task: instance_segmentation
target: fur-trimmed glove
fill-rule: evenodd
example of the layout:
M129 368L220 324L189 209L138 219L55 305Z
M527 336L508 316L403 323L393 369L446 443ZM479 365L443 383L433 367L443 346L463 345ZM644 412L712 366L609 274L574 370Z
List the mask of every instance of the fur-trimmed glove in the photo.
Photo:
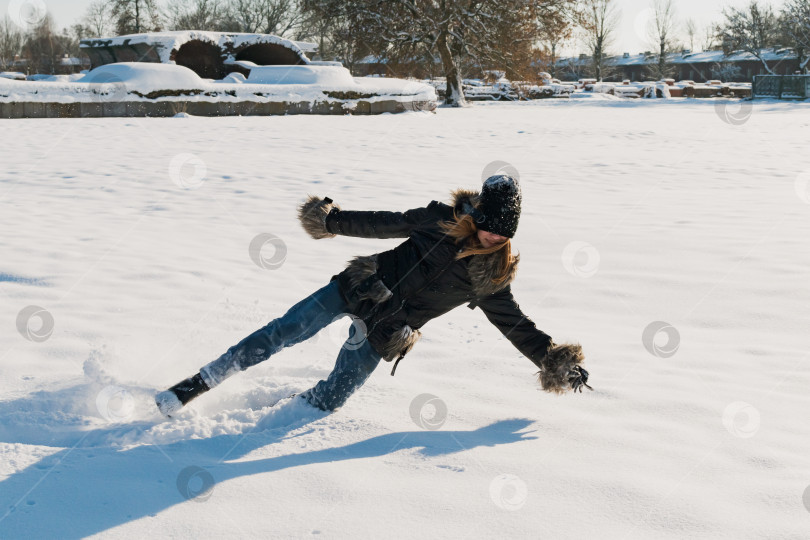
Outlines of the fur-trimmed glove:
M589 374L580 364L585 360L581 345L577 344L562 344L558 345L551 342L548 352L541 362L542 366L538 374L538 379L544 391L560 394L570 390L582 392L583 386L593 390L587 383Z
M327 197L323 198L313 195L309 195L306 201L299 206L298 211L298 216L303 228L312 238L316 239L331 238L337 235L328 231L326 225L326 219L330 212L340 210L339 206L333 203L331 199Z

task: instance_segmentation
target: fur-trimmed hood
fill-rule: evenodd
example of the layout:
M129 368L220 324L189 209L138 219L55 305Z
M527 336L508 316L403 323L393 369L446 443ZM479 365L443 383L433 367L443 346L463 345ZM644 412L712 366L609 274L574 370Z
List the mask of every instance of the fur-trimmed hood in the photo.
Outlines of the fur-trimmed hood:
M501 252L496 252L492 254L473 256L469 262L468 271L470 279L477 296L481 297L490 295L508 286L516 278L519 255L514 255L509 266L507 279L498 285L492 281L498 274ZM457 216L468 214L478 205L480 198L480 192L462 188L451 191L451 201L454 211Z
M480 192L463 188L459 188L451 191L451 203L457 215L468 214L471 208L473 208L480 202Z

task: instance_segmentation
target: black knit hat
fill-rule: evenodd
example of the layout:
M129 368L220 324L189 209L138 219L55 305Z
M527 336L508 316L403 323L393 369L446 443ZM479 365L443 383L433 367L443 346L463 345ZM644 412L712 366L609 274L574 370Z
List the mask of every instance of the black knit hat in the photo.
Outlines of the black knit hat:
M522 195L518 180L511 176L503 174L491 176L485 180L480 195L480 201L475 216L478 229L509 238L513 237L517 229L521 208Z

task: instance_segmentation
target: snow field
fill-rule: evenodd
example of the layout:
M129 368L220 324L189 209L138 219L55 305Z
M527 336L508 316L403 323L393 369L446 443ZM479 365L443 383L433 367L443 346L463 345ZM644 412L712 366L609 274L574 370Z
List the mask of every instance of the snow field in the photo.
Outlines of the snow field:
M0 175L0 381L0 538L242 536L248 538L352 537L747 538L806 538L810 529L807 324L810 217L810 160L805 151L810 109L803 103L679 101L633 101L594 96L562 101L480 104L461 110L368 117L179 118L0 121L3 153ZM354 255L389 249L397 240L308 239L295 220L295 208L308 192L330 197L346 209L404 210L447 198L451 188L479 186L484 167L499 159L520 171L524 208L515 242L522 260L513 290L524 311L555 340L582 343L595 392L554 397L538 390L531 364L477 311L461 307L423 327L424 337L391 378L384 363L343 409L329 416L284 398L328 375L349 325L345 319L312 338L231 379L195 402L176 421L162 421L151 404L153 394L185 377L322 285ZM22 322L19 315L30 305L41 307ZM261 250L250 252L251 242L264 233Z

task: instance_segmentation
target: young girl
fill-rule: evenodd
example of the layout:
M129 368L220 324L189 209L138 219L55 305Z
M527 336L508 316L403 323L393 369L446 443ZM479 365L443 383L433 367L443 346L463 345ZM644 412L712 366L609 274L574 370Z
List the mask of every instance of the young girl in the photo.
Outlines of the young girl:
M580 344L556 344L523 313L512 295L510 284L515 278L519 257L511 253L511 240L517 229L521 206L521 191L517 180L507 175L495 175L485 181L480 192L460 189L453 192L452 206L433 201L426 207L403 212L342 210L330 199L311 196L299 208L299 218L306 232L317 240L341 235L370 238L408 238L396 248L372 255L355 257L340 274L333 276L328 284L291 308L286 314L248 336L190 378L157 395L156 404L164 415L171 416L193 399L235 374L263 361L280 350L308 339L342 315L353 317L352 334L340 350L332 374L298 396L323 411L336 411L366 380L382 359L395 362L391 374L421 336L420 328L429 321L466 302L471 310L477 307L539 370L539 382L544 390L557 393L588 388L588 372L580 366L584 359Z

